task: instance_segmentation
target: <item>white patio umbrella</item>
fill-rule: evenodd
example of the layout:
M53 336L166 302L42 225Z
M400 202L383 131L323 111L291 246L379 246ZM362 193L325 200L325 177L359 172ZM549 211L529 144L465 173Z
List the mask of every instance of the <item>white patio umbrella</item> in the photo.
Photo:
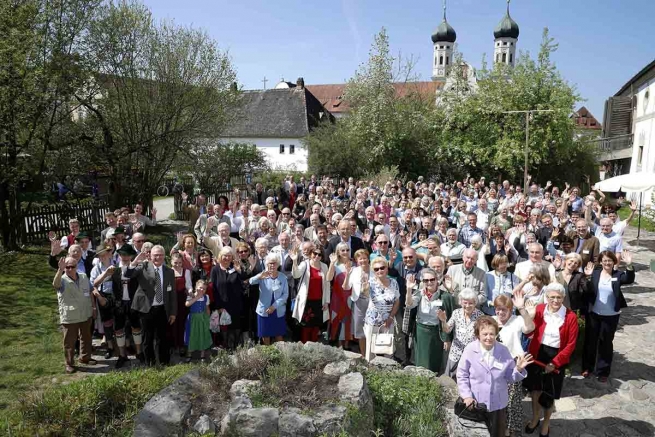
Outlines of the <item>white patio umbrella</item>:
M640 192L638 227L637 245L639 245L641 214L643 195L644 191L655 190L655 173L645 172L641 172L622 175L603 180L594 185L594 188L602 191L615 192L619 191L628 192Z

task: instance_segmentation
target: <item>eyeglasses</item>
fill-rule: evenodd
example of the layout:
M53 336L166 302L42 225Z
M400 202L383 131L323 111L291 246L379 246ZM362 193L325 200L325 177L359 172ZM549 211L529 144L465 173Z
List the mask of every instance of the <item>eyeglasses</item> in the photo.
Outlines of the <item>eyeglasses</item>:
M428 284L426 283L431 283L436 282L436 278L425 278L427 279L423 279L422 282Z
M386 241L378 241L377 244L382 245L388 244L390 242Z
M240 250L236 252L240 254L245 254L249 253L249 250Z
M318 256L320 257L321 255L322 257L322 253L321 252L315 251L316 252L311 252L311 255Z
M65 270L76 269L77 266L65 266Z
M547 296L547 299L553 301L560 301L564 300L564 297L560 296Z
M403 256L403 259L412 259L415 257L411 256Z
M146 240L133 240L133 243L142 243Z
M376 267L372 269L376 272L386 270L387 267L385 266L381 266L383 267Z

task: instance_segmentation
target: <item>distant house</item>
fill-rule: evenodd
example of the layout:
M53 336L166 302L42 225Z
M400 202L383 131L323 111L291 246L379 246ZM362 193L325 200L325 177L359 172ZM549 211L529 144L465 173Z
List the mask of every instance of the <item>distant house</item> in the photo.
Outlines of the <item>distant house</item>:
M221 141L255 144L257 148L263 151L273 169L307 171L307 151L302 147L301 140L321 123L334 123L334 117L304 85L304 80L300 77L296 83L289 87L264 90L254 90L244 91L241 97L242 101L232 121L224 132Z
M594 134L600 134L602 129L601 125L589 110L584 106L583 106L572 114L571 118L573 118L576 129L583 133Z

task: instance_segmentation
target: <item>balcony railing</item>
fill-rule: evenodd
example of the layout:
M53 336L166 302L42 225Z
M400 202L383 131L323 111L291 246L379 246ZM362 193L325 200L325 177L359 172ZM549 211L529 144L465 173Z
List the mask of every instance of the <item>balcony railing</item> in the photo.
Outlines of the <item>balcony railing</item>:
M605 152L621 150L627 149L632 147L633 143L633 133L628 135L623 135L618 137L602 139L597 140L597 145L599 152Z

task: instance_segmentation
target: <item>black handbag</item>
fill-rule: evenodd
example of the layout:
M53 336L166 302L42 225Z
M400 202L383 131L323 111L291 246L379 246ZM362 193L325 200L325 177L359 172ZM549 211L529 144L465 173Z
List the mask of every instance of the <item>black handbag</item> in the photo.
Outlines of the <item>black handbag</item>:
M475 402L468 408L461 397L458 397L454 405L454 412L458 418L472 421L477 422L487 422L487 406L484 404Z

